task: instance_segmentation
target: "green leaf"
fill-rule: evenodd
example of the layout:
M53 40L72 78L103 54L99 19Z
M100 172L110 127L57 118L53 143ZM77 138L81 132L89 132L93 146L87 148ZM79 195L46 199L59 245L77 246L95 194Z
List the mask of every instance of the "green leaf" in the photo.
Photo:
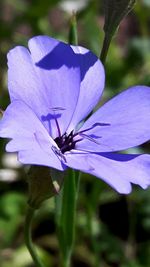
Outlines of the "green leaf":
M59 193L60 190L62 185L65 172L62 172L52 168L50 168L43 166L31 166L31 167L28 174L29 194L29 198L28 202L31 207L35 209L38 208L43 201Z

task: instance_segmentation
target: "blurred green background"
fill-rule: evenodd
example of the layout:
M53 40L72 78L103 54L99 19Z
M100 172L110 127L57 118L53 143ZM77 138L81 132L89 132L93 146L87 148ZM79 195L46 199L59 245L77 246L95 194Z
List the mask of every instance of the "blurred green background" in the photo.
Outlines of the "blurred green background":
M120 195L99 179L83 174L81 180L79 195L76 226L77 232L72 266L93 267L150 267L150 190L143 190L135 185L131 194L127 196ZM29 38L35 35L44 34L66 41L68 40L69 21L73 10L77 10L79 44L88 48L98 55L102 46L103 34L103 10L102 1L96 0L78 0L74 1L50 0L0 0L0 108L5 109L9 102L7 87L7 51L17 45L26 45ZM106 66L106 86L102 103L118 92L136 84L150 85L150 0L138 0L134 10L123 20L110 48ZM30 267L34 266L27 250L24 244L23 233L24 220L28 195L27 190L26 173L29 167L23 167L17 161L16 154L6 154L4 149L6 141L0 139L0 267ZM54 219L55 215L54 206L54 199L45 202L37 216L33 228L33 238L39 248L39 252L48 266L58 267L58 245ZM139 148L131 149L130 153L150 152L148 143Z

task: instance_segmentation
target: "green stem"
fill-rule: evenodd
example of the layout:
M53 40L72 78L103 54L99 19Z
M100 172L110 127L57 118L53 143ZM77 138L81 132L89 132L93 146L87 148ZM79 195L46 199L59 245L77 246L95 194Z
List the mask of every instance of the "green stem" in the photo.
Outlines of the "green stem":
M69 44L76 45L78 45L78 41L77 26L76 15L77 14L73 13L70 21L70 26L68 40Z
M44 266L41 262L36 252L32 242L32 238L31 231L32 221L34 217L35 211L36 210L30 207L28 207L26 215L24 231L25 241L27 247L34 262L36 266L37 267L44 267Z
M61 193L61 195L56 197L56 220L58 233L58 237L61 255L61 259L62 263L61 266L66 267L70 267L71 261L71 257L74 243L75 229L76 207L78 191L79 183L79 172L75 173L76 172L71 169L69 169L68 174L69 175L65 177L64 182L63 189Z
M100 59L105 66L106 59L110 45L112 38L113 37L107 34L105 34L103 43L101 53L100 55Z

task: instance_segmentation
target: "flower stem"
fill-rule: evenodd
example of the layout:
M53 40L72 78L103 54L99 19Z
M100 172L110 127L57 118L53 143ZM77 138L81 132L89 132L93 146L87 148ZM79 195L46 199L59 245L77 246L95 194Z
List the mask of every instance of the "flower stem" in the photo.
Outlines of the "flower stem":
M34 217L35 211L36 210L30 207L28 207L26 215L24 231L25 241L27 247L34 262L36 267L44 267L44 266L40 260L36 252L32 242L32 238L31 231L32 221Z
M101 52L100 57L100 59L105 66L106 59L110 45L112 38L110 35L106 34L105 34L103 43Z
M64 267L70 267L71 259L72 252L74 243L75 229L76 206L77 200L79 181L79 172L75 173L76 172L70 169L68 172L68 176L65 177L64 182L63 191L62 189L61 195L56 197L56 220L58 233L58 237L60 250L62 264L60 264Z
M76 14L73 12L72 16L70 20L70 26L68 40L69 44L78 45L78 40L77 27Z

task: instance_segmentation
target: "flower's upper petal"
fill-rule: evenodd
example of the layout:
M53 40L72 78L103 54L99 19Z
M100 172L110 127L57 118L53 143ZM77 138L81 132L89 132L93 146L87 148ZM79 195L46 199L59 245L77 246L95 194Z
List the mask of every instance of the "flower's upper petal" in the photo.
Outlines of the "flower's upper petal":
M47 128L54 139L58 135L58 131L55 118L57 118L61 130L61 134L63 134L68 126L74 111L78 98L80 86L80 70L77 57L69 45L63 43L51 38L44 36L33 37L29 42L29 47L31 55L28 50L22 47L17 47L10 51L8 55L8 67L9 65L8 79L9 89L11 100L22 100L31 107Z
M126 149L142 144L150 139L150 87L142 86L135 86L121 93L105 104L86 121L79 131L83 131L91 127L93 129L82 133L85 133L85 138L81 141L76 144L76 149L81 150L91 151L98 152L103 152L118 151Z
M8 87L11 101L17 100L21 100L25 102L28 106L32 107L34 111L37 115L41 116L41 114L45 113L45 107L47 103L47 97L46 93L43 89L42 83L41 82L38 78L34 69L34 66L32 62L30 53L29 52L27 48L20 46L18 46L11 50L10 50L7 56L8 60Z
M62 170L64 169L63 163L52 150L53 147L57 147L56 143L53 140L49 135L47 131L41 122L38 118L33 112L24 102L16 100L11 103L6 110L3 117L0 122L0 137L3 137L13 139L6 145L6 150L9 152L19 152L19 160L27 164L32 164L43 165L53 167Z
M32 108L38 117L41 119L42 114L47 114L51 111L50 109L48 97L49 92L45 90L44 85L43 87L42 82L37 75L35 71L33 62L32 61L31 56L29 52L26 48L19 46L9 51L8 56L8 85L10 97L11 101L17 100L21 100L25 102L28 106Z
M69 133L76 127L78 123L86 117L94 108L98 102L100 98L103 91L105 80L105 75L103 66L99 59L91 52L87 49L79 46L72 46L73 51L75 52L78 57L79 63L80 64L81 78L80 91L78 100L75 111L74 113L68 129L67 132Z
M92 153L87 154L77 153L68 154L66 158L69 167L76 169L80 169L84 171L100 178L120 193L127 194L131 192L131 183L139 185L145 189L150 185L150 155L145 154L141 155L129 155L125 154L105 153L98 154ZM79 165L78 161L80 163L80 167Z
M72 116L75 109L79 94L80 86L80 67L78 63L78 59L73 51L69 45L46 36L40 36L32 38L29 42L29 47L31 55L33 61L36 66L35 70L38 77L42 80L42 84L49 93L49 106L54 109L54 115L56 115L59 125L61 131L61 135L65 132L70 122ZM58 136L55 123L52 128L53 137ZM53 120L54 123L56 122Z

